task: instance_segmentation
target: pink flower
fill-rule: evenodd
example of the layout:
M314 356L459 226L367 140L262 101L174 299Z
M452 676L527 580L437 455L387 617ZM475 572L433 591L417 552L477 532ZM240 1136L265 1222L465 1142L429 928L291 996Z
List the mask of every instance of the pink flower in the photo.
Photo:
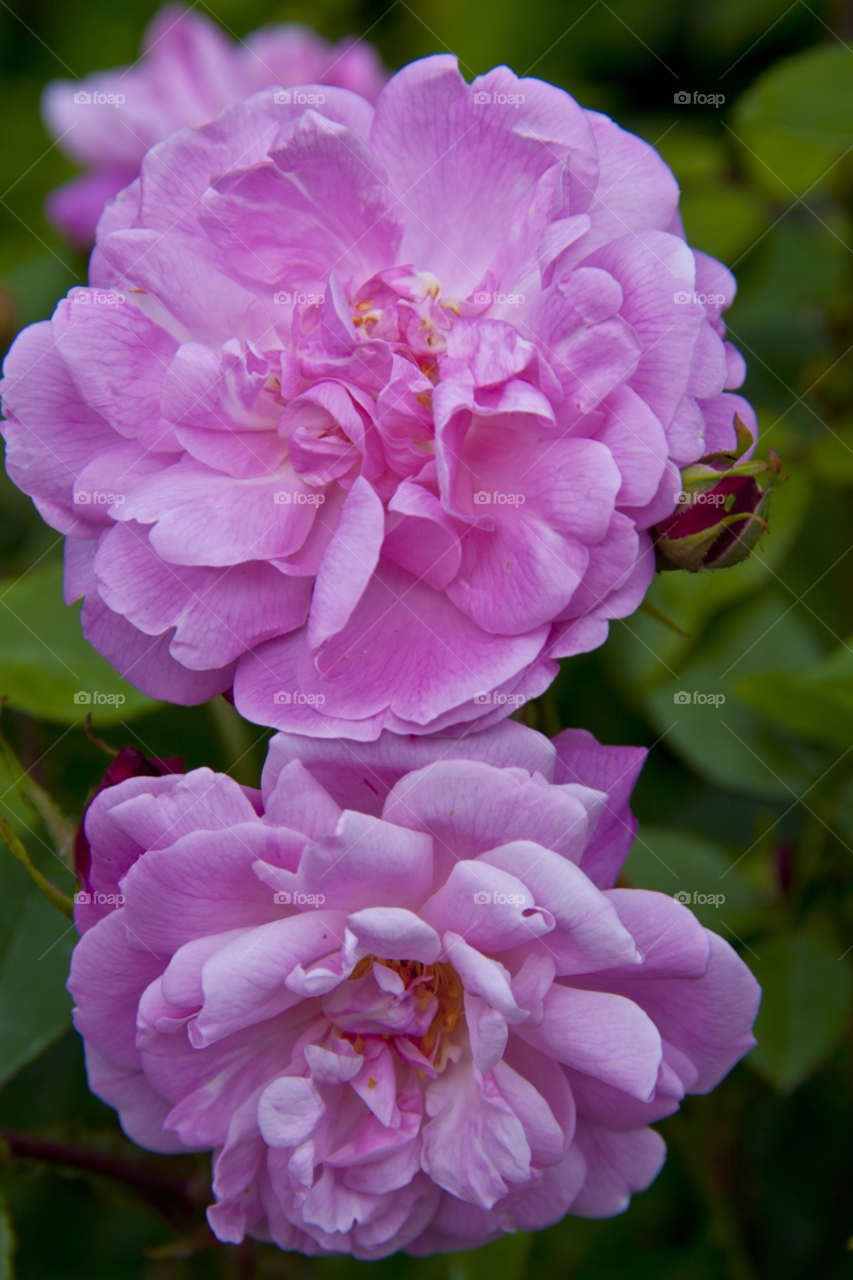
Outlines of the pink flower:
M465 738L383 736L368 744L280 735L272 740L260 794L202 768L183 777L133 778L98 795L85 821L92 848L91 901L76 908L81 932L69 979L93 1091L118 1110L127 1135L155 1152L214 1149L212 1227L221 1240L239 1242L246 1232L307 1253L345 1251L370 1260L403 1249L415 1255L477 1246L516 1228L535 1230L571 1213L595 1218L619 1213L661 1168L665 1144L647 1125L675 1111L684 1092L708 1092L749 1048L759 994L755 980L730 947L670 896L611 887L635 833L627 799L645 754L641 749L601 747L584 731L566 731L553 742L514 721Z
M676 182L653 148L549 85L499 68L467 86L451 57L437 56L405 67L383 90L376 107L340 88L258 93L204 128L177 133L145 155L140 176L104 213L91 268L92 288L75 288L48 322L24 330L7 360L4 395L9 474L67 540L66 583L68 601L84 596L83 625L88 638L127 678L150 695L191 704L233 686L236 705L247 718L304 734L370 740L384 731L423 733L497 721L551 684L559 658L592 649L606 639L609 618L626 616L640 604L655 567L649 528L672 511L681 488L679 468L711 450L735 447L734 412L755 432L755 416L742 398L722 392L743 380L743 360L724 340L720 311L733 297L734 280L720 264L688 248L680 234Z
M88 250L105 204L137 176L145 151L184 126L199 127L216 117L222 108L270 85L328 84L348 88L374 103L387 76L372 45L350 39L333 46L306 28L294 24L265 27L234 45L219 26L199 11L171 3L163 6L145 31L140 58L132 67L91 75L81 80L55 80L45 88L42 105L45 126L66 154L88 171L51 192L47 198L46 215L71 241Z

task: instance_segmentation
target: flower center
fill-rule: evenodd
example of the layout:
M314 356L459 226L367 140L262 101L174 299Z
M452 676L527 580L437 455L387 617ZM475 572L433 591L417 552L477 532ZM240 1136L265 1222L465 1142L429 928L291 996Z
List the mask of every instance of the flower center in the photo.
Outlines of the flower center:
M441 1049L441 1037L453 1033L463 1014L463 987L460 979L450 962L439 962L428 964L414 960L390 959L369 955L362 958L354 968L349 980L360 979L370 972L376 963L400 975L408 994L418 1001L422 1011L431 999L436 1002L437 1007L427 1031L420 1037L420 1052L429 1058L435 1048Z

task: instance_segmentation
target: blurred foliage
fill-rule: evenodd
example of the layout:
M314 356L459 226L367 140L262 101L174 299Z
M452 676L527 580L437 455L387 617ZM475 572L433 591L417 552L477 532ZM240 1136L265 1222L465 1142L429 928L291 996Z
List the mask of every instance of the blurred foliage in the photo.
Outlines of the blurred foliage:
M210 1247L206 1236L174 1230L124 1183L67 1165L11 1158L0 1169L0 1275L27 1280L213 1280L220 1277L435 1280L574 1278L578 1280L840 1280L853 1274L845 1242L853 1229L853 1051L853 504L853 159L853 14L849 5L780 0L593 0L432 0L431 4L361 0L219 0L205 9L237 36L267 21L303 20L333 39L353 30L376 42L390 67L432 52L453 50L468 77L500 62L556 82L657 145L680 181L684 223L692 244L723 259L738 274L739 295L726 319L750 367L745 390L760 414L763 453L775 447L791 479L774 495L770 533L752 560L716 575L661 574L649 597L686 637L641 614L615 624L601 651L565 662L555 687L525 714L535 727L584 726L605 742L642 742L652 749L634 798L642 824L621 883L689 896L692 910L736 947L765 988L756 1049L709 1098L688 1098L679 1115L659 1125L671 1151L660 1179L616 1221L569 1219L535 1236L518 1235L474 1253L416 1261L400 1256L375 1264L284 1256L268 1246ZM4 476L0 483L0 688L8 697L1 728L22 763L0 767L0 811L19 833L36 865L67 893L72 881L21 781L25 769L75 821L107 761L79 722L84 710L102 713L98 731L112 743L230 771L243 782L257 782L267 736L221 700L189 710L153 704L125 685L81 639L75 614L59 602L61 542ZM153 2L14 0L0 7L0 345L23 324L49 315L57 298L85 277L85 263L58 240L40 211L45 192L73 172L39 124L38 97L45 80L132 61ZM122 1136L113 1113L89 1094L63 982L73 935L14 860L0 850L0 1082L0 1128L96 1152L203 1187L206 1157L163 1158L140 1153ZM126 694L124 706L80 707L72 696L79 688ZM683 90L726 96L720 107L673 103Z

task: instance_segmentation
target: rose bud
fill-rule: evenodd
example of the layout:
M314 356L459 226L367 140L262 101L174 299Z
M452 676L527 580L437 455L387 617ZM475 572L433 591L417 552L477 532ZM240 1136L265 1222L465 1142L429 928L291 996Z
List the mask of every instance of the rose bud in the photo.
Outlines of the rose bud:
M107 789L134 777L145 776L154 777L183 773L183 757L173 757L161 759L147 758L135 747L128 745L117 752L102 778L93 791L84 810L75 836L74 853L75 872L82 888L87 890L91 859L90 845L85 830L85 822L88 811L96 796Z
M736 416L737 445L735 451L708 454L698 462L682 470L682 489L675 512L658 523L652 531L655 540L657 569L662 570L680 569L696 572L730 567L748 558L766 526L772 488L782 482L780 460L771 448L767 462L756 460L739 461L753 445L753 439L741 420Z

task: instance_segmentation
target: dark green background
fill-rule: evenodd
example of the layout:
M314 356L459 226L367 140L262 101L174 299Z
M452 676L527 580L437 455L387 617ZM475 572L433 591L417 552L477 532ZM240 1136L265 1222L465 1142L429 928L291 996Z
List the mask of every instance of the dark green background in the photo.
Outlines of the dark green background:
M402 1257L365 1265L344 1258L312 1261L266 1249L174 1245L175 1258L151 1256L175 1234L121 1184L15 1159L0 1170L0 1191L17 1240L14 1260L0 1219L0 1275L29 1280L186 1280L192 1277L403 1277L407 1280L557 1280L794 1280L853 1276L846 1240L853 1232L853 1064L850 1045L853 939L853 619L853 253L853 53L853 6L783 0L569 0L433 0L432 4L225 0L207 11L238 36L269 20L302 19L330 37L367 32L392 69L417 56L450 49L469 78L499 62L553 81L657 144L679 178L688 239L736 269L741 291L727 319L750 368L746 390L759 412L763 443L781 454L788 483L777 493L763 550L746 565L710 576L662 575L649 597L689 635L681 637L646 615L616 623L602 651L568 661L553 691L525 714L546 733L567 725L588 727L604 742L646 743L652 750L634 800L642 827L623 882L663 890L726 895L724 905L697 907L699 917L734 944L765 988L756 1049L709 1098L694 1098L660 1128L670 1148L664 1172L621 1218L599 1223L568 1219L536 1237L517 1236L475 1253L416 1262ZM43 221L44 193L73 172L41 129L37 101L45 81L132 61L152 4L0 0L0 321L4 346L19 325L44 317L86 268ZM112 1154L181 1177L204 1173L205 1164L143 1156L122 1138L112 1112L89 1095L62 985L73 934L0 847L0 1081L0 1126ZM87 647L57 595L61 542L4 477L0 487L0 689L8 698L2 729L25 765L75 820L106 761L85 736L70 694L79 671L115 692L121 687ZM125 715L97 726L107 740L258 778L265 736L221 702L189 711L159 707L128 693ZM20 800L12 766L0 771L0 809L22 835L34 859L70 891L46 830ZM726 95L720 109L673 105L677 90ZM679 690L726 694L721 707L675 704Z

